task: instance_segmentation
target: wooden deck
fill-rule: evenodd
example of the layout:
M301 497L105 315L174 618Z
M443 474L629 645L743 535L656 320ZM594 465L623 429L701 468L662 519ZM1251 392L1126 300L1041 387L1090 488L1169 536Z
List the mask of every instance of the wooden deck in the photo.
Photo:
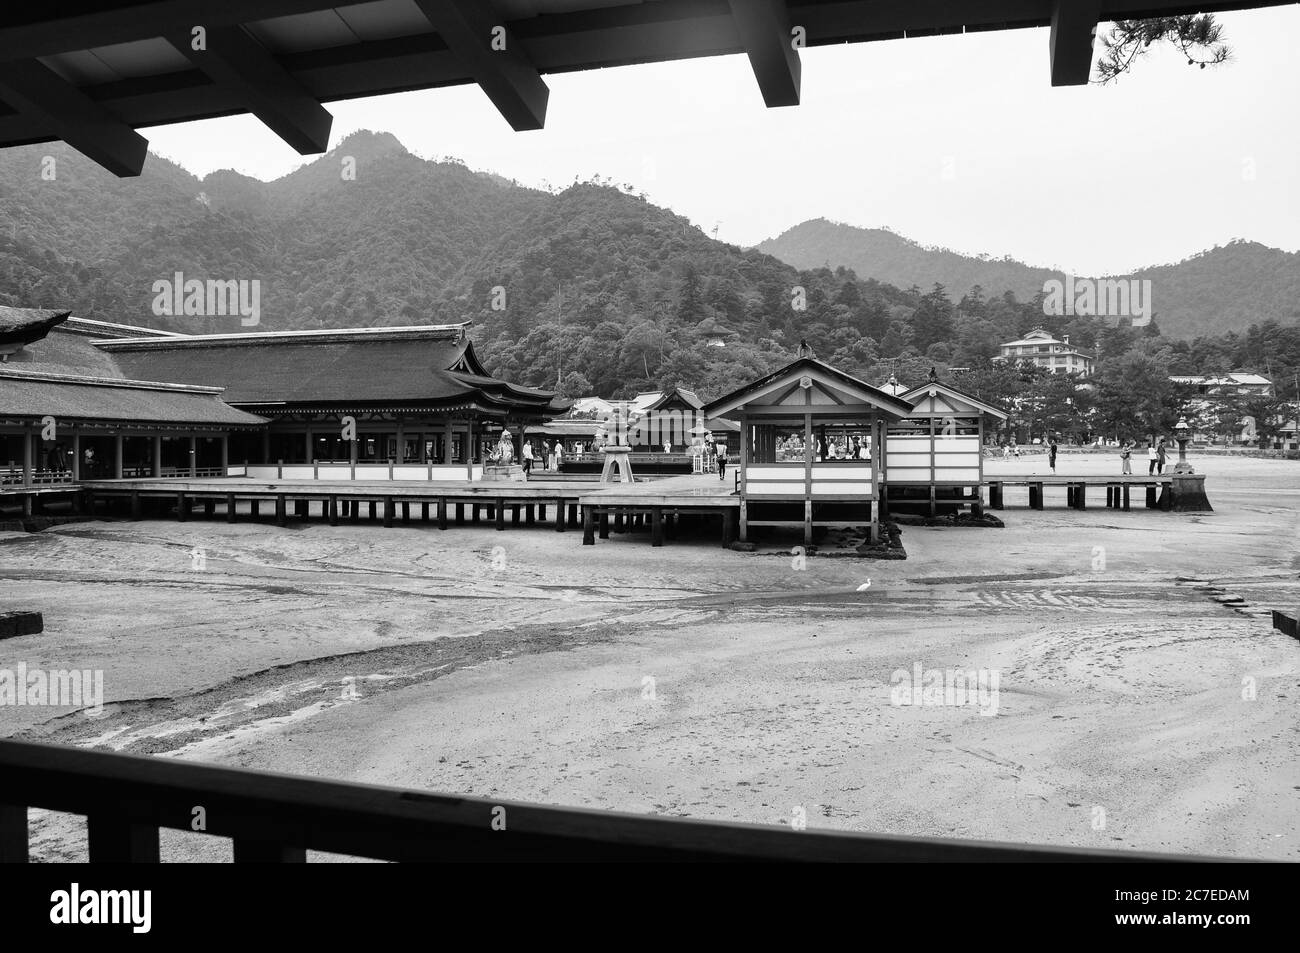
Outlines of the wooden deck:
M188 520L200 509L204 518L255 519L270 518L281 527L291 520L319 519L331 525L365 519L385 525L435 522L439 528L492 521L496 529L550 522L558 533L582 526L584 546L615 533L647 530L654 547L676 537L683 522L717 521L723 547L736 540L741 505L733 473L723 479L711 474L691 474L633 483L603 484L572 479L513 481L377 481L286 479L271 480L242 477L156 477L85 481L79 484L21 488L25 514L45 494L72 494L73 508L93 516L107 509L139 520L150 510ZM1067 506L1086 510L1089 487L1106 488L1106 506L1128 511L1132 486L1146 488L1146 507L1169 510L1172 503L1172 475L1055 475L1002 476L986 479L990 509L1004 509L1003 494L1006 485L1028 486L1030 508L1042 510L1047 488L1065 487ZM983 493L978 492L959 501L978 508Z
M601 539L608 539L612 520L614 532L649 528L652 546L662 546L665 536L675 537L680 518L717 517L720 521L722 546L730 546L735 539L741 500L729 474L724 480L710 474L692 474L632 484L622 483L602 486L581 498L583 517L583 545L594 545L597 533Z

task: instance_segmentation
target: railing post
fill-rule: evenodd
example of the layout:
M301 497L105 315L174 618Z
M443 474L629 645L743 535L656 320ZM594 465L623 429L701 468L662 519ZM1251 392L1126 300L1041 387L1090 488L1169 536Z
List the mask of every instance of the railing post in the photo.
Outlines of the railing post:
M160 862L159 829L155 825L134 823L126 813L91 813L87 819L89 859L92 863L108 862L129 863L156 863Z
M235 837L233 844L233 859L235 863L306 863L306 852L304 848L291 846L257 839Z
M28 844L28 808L24 806L0 803L0 863L25 863L29 861Z

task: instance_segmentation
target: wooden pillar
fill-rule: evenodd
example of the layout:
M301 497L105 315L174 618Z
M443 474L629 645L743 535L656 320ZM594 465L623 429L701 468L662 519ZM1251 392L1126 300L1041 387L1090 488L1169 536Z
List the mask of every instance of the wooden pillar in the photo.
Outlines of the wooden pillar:
M504 515L505 511L502 499L497 499L494 504L495 526L496 530L503 531L505 527Z
M583 545L594 545L595 541L595 528L594 511L592 507L588 506L583 506Z
M450 415L444 416L443 432L442 461L444 465L449 465L453 464L452 451L453 423Z
M474 423L474 419L471 415L467 422L465 455L467 471L467 480L472 482L473 478L474 444L474 436L475 430Z
M447 530L447 502L446 498L439 498L437 501L437 522L439 530Z
M141 498L138 491L132 490L130 497L130 505L131 519L137 521L141 519L142 511Z
M427 523L429 521L430 507L429 502L425 501L421 503L421 522Z
M458 501L455 505L455 521L457 526L463 526L465 522L464 511L464 504Z
M178 493L176 499L176 504L177 520L182 522L188 520L188 501L184 493Z
M517 504L512 504L511 509L512 525L518 526L520 522L520 515L521 505L516 503Z
M223 433L220 438L221 457L220 458L223 477L227 473L229 465L229 434Z
M25 430L23 436L23 459L24 475L23 486L32 486L33 472L34 442L34 436L29 425Z
M275 501L275 517L276 525L282 527L286 525L286 500L285 495L281 494L276 496Z
M402 507L402 522L405 524L409 524L410 520L410 505L409 501L403 501L401 505Z
M651 542L653 547L659 547L663 545L663 513L661 507L653 507L651 510Z
M395 507L395 502L392 497L386 497L383 502L384 509L383 520L383 524L386 528L393 527Z
M525 507L525 515L526 525L534 525L535 521L535 504L527 504Z
M226 507L226 522L231 523L235 522L237 507L236 498L234 494L227 494L225 499Z
M254 520L258 519L260 515L260 500L255 498L250 501L250 517Z
M578 512L578 505L575 503L570 503L568 507L568 514L569 526L575 528L579 525Z
M329 495L327 502L327 517L330 526L338 526L338 499L336 495Z
M378 518L378 506L377 501L372 500L368 502L368 518L374 520Z
M563 499L557 499L555 503L555 514L554 525L557 532L565 532L565 505Z
M203 501L204 511L204 515L207 519L213 517L215 513L215 499L209 498Z
M1126 512L1130 511L1130 488L1127 483L1122 486L1122 509Z
M197 438L192 433L189 437L189 474L191 478L196 477L197 463ZM119 470L120 468L120 456L121 444L119 439Z
M78 483L81 478L81 466L80 433L74 432L72 436L72 448L71 452L72 456L71 466L73 481Z
M1155 508L1157 504L1156 498L1157 490L1153 484L1146 487L1146 508Z
M728 508L722 511L722 543L723 547L730 547L735 540L735 526L737 513Z
M124 452L123 441L123 436L119 434L115 436L114 463L114 478L121 479L123 475L123 456Z
M269 428L262 430L262 463L267 464L271 463L270 452L270 435Z
M599 538L603 540L608 540L610 533L610 524L609 515L607 510L602 510L599 514Z
M157 478L161 476L162 437L160 434L153 437L153 441L152 464L151 468L153 477Z
M28 810L27 806L0 803L0 864L25 863L29 861L28 840L29 836L28 817Z

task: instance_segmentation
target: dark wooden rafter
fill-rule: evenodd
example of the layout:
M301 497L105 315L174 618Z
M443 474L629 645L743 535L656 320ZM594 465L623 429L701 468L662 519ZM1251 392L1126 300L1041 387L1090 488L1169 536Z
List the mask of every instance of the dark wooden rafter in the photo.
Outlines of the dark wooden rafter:
M1101 12L1101 0L1053 0L1049 45L1051 86L1087 85L1091 75L1095 35Z
M510 33L503 18L496 15L491 4L480 0L415 0L420 10L515 131L537 130L544 126L549 90L518 37Z
M216 84L232 90L254 115L302 155L327 151L333 116L241 26L209 26L201 23L166 34L168 41ZM198 28L203 33L196 38Z
M739 38L747 53L765 103L769 108L798 105L800 100L801 64L787 7L783 0L729 0Z
M547 94L543 74L749 52L766 100L798 90L788 40L770 25L757 39L743 40L742 29L781 13L792 26L803 27L808 47L940 34L1051 27L1051 79L1055 85L1085 82L1096 22L1288 5L1296 0L962 0L662 0L572 8L503 21L488 3L469 0L418 0L430 29L389 38L267 52L267 57L318 103L478 81L515 128L538 129L544 119ZM251 41L259 31L252 25L296 15L328 14L332 7L345 10L366 0L66 0L50 10L20 6L0 8L0 64L30 95L0 89L0 147L64 139L91 155L105 155L107 167L131 169L141 141L126 135L131 129L253 112L246 89L211 79L209 71L161 66L158 72L138 71L127 77L52 90L45 79L58 77L42 65L40 82L28 78L39 58L168 36L201 23L210 31L246 26ZM507 50L491 50L491 27L504 27ZM298 136L309 124L300 118L290 135ZM55 109L77 94L70 113Z
M148 149L148 142L128 125L38 60L0 62L0 96L21 114L55 138L59 138L118 176L135 176L141 173Z

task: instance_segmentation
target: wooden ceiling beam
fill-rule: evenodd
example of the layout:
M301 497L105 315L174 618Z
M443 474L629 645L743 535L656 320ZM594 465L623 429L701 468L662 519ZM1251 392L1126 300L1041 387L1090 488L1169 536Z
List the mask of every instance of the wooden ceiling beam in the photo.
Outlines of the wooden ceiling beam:
M740 39L748 55L765 103L769 108L798 105L800 100L801 64L785 0L730 0L730 5Z
M416 0L417 6L515 131L543 129L549 94L549 89L517 37L509 31L503 19L483 0Z
M262 45L239 26L203 27L203 35L197 38L190 29L168 33L167 40L216 84L235 93L254 115L302 155L327 152L333 117L293 76L278 63Z
M1053 0L1049 45L1051 86L1087 85L1091 76L1095 35L1100 15L1101 0Z
M38 60L29 61L0 63L0 96L13 108L51 136L61 139L119 177L137 176L141 173L149 143L131 127Z

